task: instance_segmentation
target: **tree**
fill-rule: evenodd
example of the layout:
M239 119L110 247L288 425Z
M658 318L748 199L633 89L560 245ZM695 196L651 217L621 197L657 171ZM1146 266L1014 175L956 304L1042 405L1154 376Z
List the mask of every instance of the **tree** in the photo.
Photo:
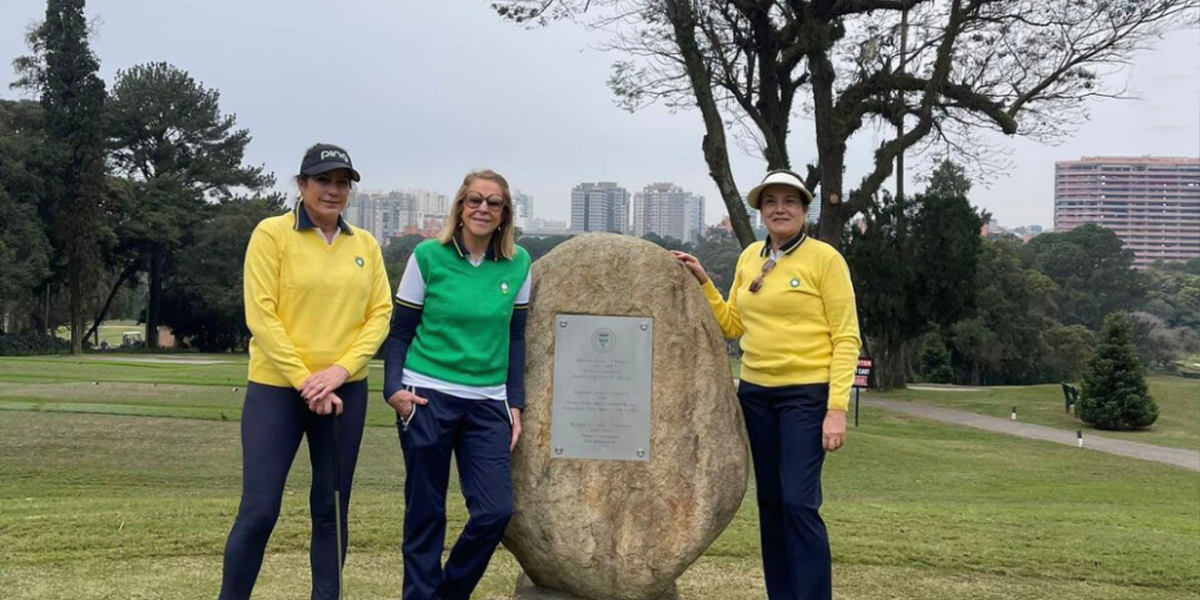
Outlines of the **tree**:
M1061 293L1059 312L1061 321L1066 324L1083 324L1095 331L1099 330L1106 314L1134 309L1143 297L1146 289L1146 276L1133 268L1133 252L1124 248L1120 239L1114 232L1094 224L1086 224L1065 233L1046 233L1033 238L1021 248L1021 256L1026 267L1038 270L1056 283Z
M178 340L194 348L209 352L245 349L251 336L245 324L243 285L243 259L253 230L262 219L280 214L285 208L285 199L280 193L250 198L231 198L213 208L205 219L196 223L194 235L190 236L191 243L178 253L171 285L162 291L162 323L171 328Z
M1124 313L1115 313L1105 318L1103 332L1099 343L1083 377L1078 410L1081 420L1098 428L1108 430L1128 430L1148 427L1156 421L1160 410L1149 393L1144 374L1144 368L1137 356L1132 337L1133 331L1129 316Z
M920 371L923 381L934 383L951 383L954 375L951 360L951 355L940 335L935 334L925 336L925 342L921 350Z
M662 236L654 232L647 232L641 239L652 243L666 250L679 250L691 253L693 250L690 245L685 243L680 240L670 236Z
M1042 336L1046 349L1042 363L1042 374L1047 380L1064 382L1077 381L1085 369L1096 342L1095 334L1083 325L1063 325L1057 322L1044 331Z
M1194 351L1200 344L1200 335L1193 329L1186 327L1171 328L1163 319L1145 312L1134 312L1130 316L1133 334L1133 342L1139 357L1143 364L1149 367L1169 368L1176 360Z
M968 197L973 183L963 166L949 159L943 159L935 168L930 175L928 184L925 191L926 195L950 197Z
M1188 273L1188 263L1156 263L1144 272L1149 280L1145 306L1146 311L1154 314L1165 321L1170 327L1188 327L1195 330L1200 330L1200 273ZM1194 260L1193 263L1200 265L1200 260Z
M528 251L532 261L535 261L551 251L556 246L574 237L570 235L560 235L558 236L536 237L522 237L517 242Z
M403 274L410 255L425 238L417 234L408 234L392 239L383 249L383 257L388 277L392 288L396 288Z
M976 274L983 242L980 232L983 225L990 218L987 213L975 210L965 196L938 196L927 194L916 197L914 203L917 208L912 224L913 229L915 288L914 297L918 313L927 316L927 321L940 326L947 326L970 311L974 305L974 293L963 282L972 281Z
M239 187L255 191L270 187L275 180L260 167L243 166L244 152L252 137L246 129L236 129L236 116L222 114L219 107L220 92L206 88L184 71L166 63L149 63L117 73L108 112L111 159L117 171L132 181L132 205L120 227L124 243L131 247L149 275L149 294L146 315L146 344L156 348L163 284L175 254L185 243L196 224L208 218L212 203L228 200Z
M931 329L946 328L970 313L974 306L975 288L965 282L975 282L982 242L978 232L985 217L973 209L964 197L948 198L919 195L911 199L886 197L879 205L870 207L862 227L852 230L851 241L846 248L846 257L854 278L863 331L867 336L878 367L876 382L884 389L905 387L909 362L908 343Z
M709 277L718 290L725 294L731 291L737 265L742 249L737 240L718 227L712 227L696 245L694 253L704 266Z
M68 291L72 354L82 351L85 299L100 267L100 245L106 236L101 203L105 184L103 117L106 87L97 74L99 62L89 46L90 31L84 16L84 0L48 0L44 21L30 32L27 40L33 54L15 59L14 66L20 75L14 85L38 92L44 113L48 150L44 168L45 198L40 207L43 221L53 224L51 239L61 262L65 264Z
M1034 382L1042 370L1041 362L1046 355L1042 333L1056 323L1058 289L1052 280L1034 270L1024 268L1018 256L1020 241L1014 238L1005 238L984 244L977 272L970 286L974 288L975 307L970 316L953 324L949 338L953 351L958 379L972 385Z
M50 274L51 247L38 213L38 204L42 197L43 183L39 176L39 161L44 131L41 106L31 101L0 101L0 214L5 215L0 221L0 333L20 332L27 320L21 308L29 309L37 301L33 291L44 284ZM44 323L38 329L44 332L49 330Z
M738 239L744 247L754 240L730 164L726 127L735 128L736 143L761 155L770 169L792 167L789 139L793 114L810 113L815 123L815 145L807 152L806 185L822 198L819 238L840 245L845 227L856 214L868 211L897 161L906 151L949 146L983 167L993 153L977 141L980 128L1040 139L1056 139L1086 117L1085 98L1121 96L1122 90L1107 90L1098 74L1158 38L1163 32L1192 23L1199 0L1150 0L1134 3L1105 0L786 0L489 0L501 17L518 23L541 24L570 17L611 33L607 47L628 57L615 62L609 84L621 105L632 111L659 101L671 108L698 109L706 130L701 146L710 173L726 205ZM856 134L878 131L883 124L898 133L875 149L872 167L852 190L844 184L847 143Z

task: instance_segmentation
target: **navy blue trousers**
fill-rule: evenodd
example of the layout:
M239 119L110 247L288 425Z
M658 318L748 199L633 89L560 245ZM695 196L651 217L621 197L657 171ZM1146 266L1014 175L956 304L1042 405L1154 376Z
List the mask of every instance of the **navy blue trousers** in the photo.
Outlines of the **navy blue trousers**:
M397 423L406 466L405 497L406 505L402 548L404 565L403 600L467 600L481 579L513 513L513 495L510 466L511 416L504 401L465 399L418 387L413 393L428 400L428 404L416 407L407 424ZM456 458L462 492L467 504L469 519L444 565L441 561L446 535L446 500L452 452Z
M830 600L832 596L831 551L825 524L818 513L822 502L821 475L825 452L822 446L822 426L826 415L829 389L827 384L763 387L743 381L739 383L738 394L744 412L756 478L764 572L768 598L772 600Z
M339 420L342 457L341 478L342 555L338 556L334 500L336 474L333 417L318 415L310 411L297 390L249 382L241 422L243 461L243 491L238 514L225 548L223 581L219 600L249 600L260 569L267 543L278 518L286 480L302 437L307 437L313 477L309 496L312 524L311 552L312 600L333 600L339 598L338 579L339 558L343 564L348 540L347 517L353 477L363 433L367 402L367 383L366 379L345 384L335 392L345 403Z

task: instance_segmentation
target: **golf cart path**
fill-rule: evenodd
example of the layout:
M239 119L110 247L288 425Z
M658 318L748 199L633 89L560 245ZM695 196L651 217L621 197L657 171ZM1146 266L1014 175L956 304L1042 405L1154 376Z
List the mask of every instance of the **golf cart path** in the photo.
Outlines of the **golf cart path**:
M1078 445L1077 432L982 415L959 410L940 408L912 402L873 397L860 400L864 406L881 408L898 413L1005 434L1074 446ZM1122 456L1158 462L1181 467L1194 471L1200 471L1200 452L1102 437L1089 431L1084 434L1084 448Z

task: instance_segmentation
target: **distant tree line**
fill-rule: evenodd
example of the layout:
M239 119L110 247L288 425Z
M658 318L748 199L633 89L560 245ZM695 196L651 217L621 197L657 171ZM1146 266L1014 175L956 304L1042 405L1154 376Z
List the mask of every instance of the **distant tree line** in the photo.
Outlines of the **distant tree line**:
M242 322L240 261L250 232L259 219L283 210L284 197L269 192L275 180L260 167L243 165L250 134L219 108L219 93L194 80L187 72L166 63L142 64L118 72L110 90L98 76L99 62L89 45L91 31L85 17L83 0L48 0L44 21L32 29L27 38L30 53L13 61L18 77L12 87L26 91L37 100L0 100L0 237L0 353L53 351L58 349L57 332L64 328L70 332L69 350L76 353L97 339L99 325L109 317L135 318L145 323L145 345L156 348L159 325L167 326L194 347L209 350L244 347L248 334Z
M947 161L936 167L925 194L908 199L883 198L859 226L847 230L846 255L854 275L867 351L876 357L881 387L902 387L909 381L979 385L1022 384L1080 380L1108 315L1127 312L1137 353L1144 365L1174 371L1177 360L1200 349L1200 260L1135 269L1132 254L1112 231L1092 224L1069 231L1042 234L1025 243L1013 236L981 238L980 229L990 216L972 208L966 197L971 186L962 169Z

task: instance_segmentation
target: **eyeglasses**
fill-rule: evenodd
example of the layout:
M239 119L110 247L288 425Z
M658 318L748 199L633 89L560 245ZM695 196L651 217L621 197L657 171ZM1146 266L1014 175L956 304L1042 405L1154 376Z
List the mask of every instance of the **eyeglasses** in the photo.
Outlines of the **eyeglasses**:
M504 198L500 195L492 195L485 198L481 194L475 193L471 193L466 196L464 200L467 207L474 209L479 207L486 201L488 209L493 212L498 212L502 210L505 204Z
M771 271L775 267L776 263L775 259L769 259L763 266L760 275L750 283L749 290L751 293L755 293L761 289L765 275Z

